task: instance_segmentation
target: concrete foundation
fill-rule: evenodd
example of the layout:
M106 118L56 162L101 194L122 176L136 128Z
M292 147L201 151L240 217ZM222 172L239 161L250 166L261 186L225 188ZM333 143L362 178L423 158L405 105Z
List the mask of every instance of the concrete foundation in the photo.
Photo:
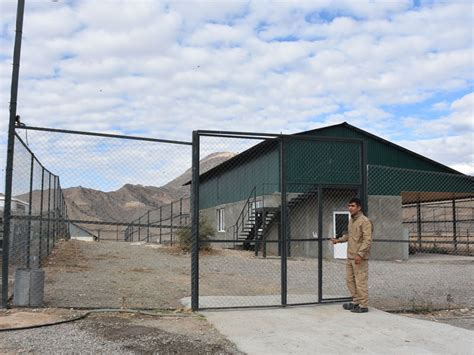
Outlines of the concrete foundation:
M16 306L35 307L39 307L43 306L44 290L44 270L40 269L26 269L20 268L16 270L15 277L14 293L13 304Z

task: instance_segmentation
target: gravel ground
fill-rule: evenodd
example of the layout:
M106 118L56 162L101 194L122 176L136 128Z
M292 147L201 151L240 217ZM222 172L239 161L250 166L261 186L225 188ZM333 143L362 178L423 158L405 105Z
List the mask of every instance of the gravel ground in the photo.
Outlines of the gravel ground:
M108 354L215 354L240 354L232 343L228 341L221 335L203 318L196 316L181 318L174 317L162 318L132 314L97 314L76 322L35 329L0 333L0 353L5 354L30 353L41 354L95 354L99 353Z
M49 260L46 270L45 301L49 307L82 307L86 308L105 307L140 308L181 308L180 299L190 296L190 256L169 248L159 248L155 245L132 245L125 243L109 242L91 243L71 241L62 242ZM474 257L432 256L421 255L406 261L370 261L369 272L369 289L371 305L386 310L426 310L461 307L474 308L474 294L471 289L474 282ZM200 296L241 296L274 295L279 299L280 287L280 259L273 257L265 259L254 257L253 252L230 250L217 250L200 254ZM317 302L317 288L318 282L317 259L288 259L288 295L309 295ZM323 298L348 296L345 280L345 260L328 261L323 260ZM220 297L223 303L215 304L216 308L226 306L224 297ZM250 296L244 305L253 305Z
M73 241L62 241L46 263L45 301L47 306L55 308L116 308L181 309L180 298L190 297L190 256L171 248L161 248L154 245L137 245L113 242L92 243ZM118 354L169 353L190 354L213 353L231 354L238 353L234 345L217 332L207 321L197 315L181 318L158 318L134 314L100 313L72 323L36 329L0 333L0 353L103 353ZM370 285L371 305L384 309L416 310L411 316L434 320L472 329L474 266L473 258L432 257L420 256L405 262L370 261ZM214 306L225 306L225 297L240 296L273 295L278 298L280 289L280 259L273 257L265 259L254 257L252 252L229 250L217 250L200 254L200 288L202 296L220 296L224 303ZM317 260L305 259L290 259L288 263L288 289L290 295L302 295L317 298ZM347 296L344 278L344 261L328 261L324 260L323 296ZM445 313L428 312L436 308L464 306L464 311ZM243 297L248 305L252 305L252 297Z

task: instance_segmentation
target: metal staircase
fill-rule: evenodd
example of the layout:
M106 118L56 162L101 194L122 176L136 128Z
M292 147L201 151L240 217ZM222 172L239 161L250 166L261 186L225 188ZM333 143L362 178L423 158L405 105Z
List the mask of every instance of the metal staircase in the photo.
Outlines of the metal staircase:
M265 244L267 232L272 224L280 220L280 215L281 207L261 207L257 204L263 200L257 200L255 186L246 202L238 219L236 224L233 226L234 230L234 239L243 243L244 250L254 250L257 256L261 244ZM317 195L317 188L312 188L307 191L299 194L291 199L287 203L287 209L288 213L295 207L304 202ZM265 257L265 247L263 251Z

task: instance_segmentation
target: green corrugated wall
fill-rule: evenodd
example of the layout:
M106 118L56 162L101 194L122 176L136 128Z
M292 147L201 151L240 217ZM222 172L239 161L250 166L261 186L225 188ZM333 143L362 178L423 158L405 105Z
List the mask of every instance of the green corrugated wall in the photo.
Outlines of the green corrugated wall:
M422 159L384 143L364 134L343 126L334 126L313 132L309 131L301 134L306 135L330 137L335 137L356 138L365 140L367 143L367 159L369 165L376 165L396 167L410 169L446 172L451 172L438 165Z
M200 184L200 209L207 208L222 204L245 200L247 199L254 186L256 186L258 195L262 195L265 182L265 193L267 194L274 190L279 191L279 153L278 148L276 148L246 161L238 164L232 169L213 177L209 178Z

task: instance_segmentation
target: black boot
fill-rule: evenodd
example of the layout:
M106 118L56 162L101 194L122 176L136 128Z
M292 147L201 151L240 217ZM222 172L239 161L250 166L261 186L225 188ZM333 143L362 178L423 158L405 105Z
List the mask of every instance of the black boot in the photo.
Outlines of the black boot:
M356 313L367 313L369 311L367 307L361 307L358 305L352 309L351 312Z
M350 302L349 303L345 303L343 304L343 308L346 310L352 310L360 305Z

